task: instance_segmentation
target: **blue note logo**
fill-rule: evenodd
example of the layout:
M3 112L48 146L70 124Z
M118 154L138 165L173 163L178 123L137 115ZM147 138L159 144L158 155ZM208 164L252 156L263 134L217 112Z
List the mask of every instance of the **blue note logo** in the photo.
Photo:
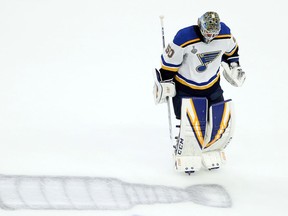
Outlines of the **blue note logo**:
M210 52L197 54L197 56L199 59L201 63L201 65L197 66L196 70L201 73L202 72L204 72L207 68L208 64L210 64L212 62L220 55L221 51L213 51L215 52Z

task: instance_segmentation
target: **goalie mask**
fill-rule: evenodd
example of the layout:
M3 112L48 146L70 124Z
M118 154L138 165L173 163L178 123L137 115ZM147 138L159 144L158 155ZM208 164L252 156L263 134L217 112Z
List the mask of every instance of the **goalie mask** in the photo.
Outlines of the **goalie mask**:
M221 29L220 20L219 15L215 12L207 12L201 16L198 20L198 24L200 31L204 38L204 42L206 43L210 43L214 37L215 38L218 35Z

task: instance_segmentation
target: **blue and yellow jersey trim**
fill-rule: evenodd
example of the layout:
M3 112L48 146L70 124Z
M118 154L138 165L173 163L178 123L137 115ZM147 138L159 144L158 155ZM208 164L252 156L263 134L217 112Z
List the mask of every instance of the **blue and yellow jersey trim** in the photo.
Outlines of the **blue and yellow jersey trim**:
M233 36L230 34L224 34L222 35L220 34L213 39L213 40L222 39L229 39Z
M187 79L181 75L176 73L175 80L183 85L184 85L192 89L199 90L203 90L207 89L211 87L218 81L219 81L220 75L220 73L219 68L217 72L217 73L206 82L198 83Z
M202 42L201 41L199 33L197 33L197 26L193 25L182 29L178 31L175 37L174 38L173 43L183 48L194 43Z
M162 54L161 56L161 68L165 70L167 70L173 72L177 72L179 68L181 65L181 64L176 65L176 64L167 63L164 58Z
M199 42L202 40L199 38L195 38L197 39L193 39L186 42L180 45L182 48L183 48L192 44L194 44Z
M221 31L220 29L219 36L220 36L224 38L224 37L231 38L231 31L229 27L223 22L220 23L221 27Z
M229 52L225 52L225 55L230 56L231 56L235 53L238 48L238 47L237 43L234 48Z

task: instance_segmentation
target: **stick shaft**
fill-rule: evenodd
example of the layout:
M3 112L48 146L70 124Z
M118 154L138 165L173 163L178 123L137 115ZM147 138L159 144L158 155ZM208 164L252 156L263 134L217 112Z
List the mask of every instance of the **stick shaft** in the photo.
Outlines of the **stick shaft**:
M162 43L164 49L166 45L165 46L165 41L164 26L164 16L160 16L161 25L162 35Z
M173 144L173 139L172 126L171 111L170 102L170 98L168 97L166 97L167 106L168 112L168 116L169 130L169 134L171 143ZM160 16L161 27L162 33L162 41L163 49L164 49L166 45L165 44L165 40L164 23L164 16Z

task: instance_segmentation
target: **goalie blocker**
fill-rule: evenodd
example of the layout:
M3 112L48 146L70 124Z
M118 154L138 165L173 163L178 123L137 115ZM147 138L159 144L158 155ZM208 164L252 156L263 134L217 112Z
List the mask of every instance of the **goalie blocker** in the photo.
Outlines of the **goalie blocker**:
M182 98L181 117L180 130L174 155L175 159L176 171L183 171L189 173L200 170L203 167L209 170L219 168L225 163L226 159L224 151L225 148L229 143L232 137L233 131L233 120L232 100L227 100L213 105L208 109L208 102L206 98L199 98L195 97L191 98Z
M153 72L154 80L154 85L153 92L155 104L158 104L166 102L168 97L174 97L176 94L175 84L172 80L168 80L162 81L160 73L156 68L154 74Z

